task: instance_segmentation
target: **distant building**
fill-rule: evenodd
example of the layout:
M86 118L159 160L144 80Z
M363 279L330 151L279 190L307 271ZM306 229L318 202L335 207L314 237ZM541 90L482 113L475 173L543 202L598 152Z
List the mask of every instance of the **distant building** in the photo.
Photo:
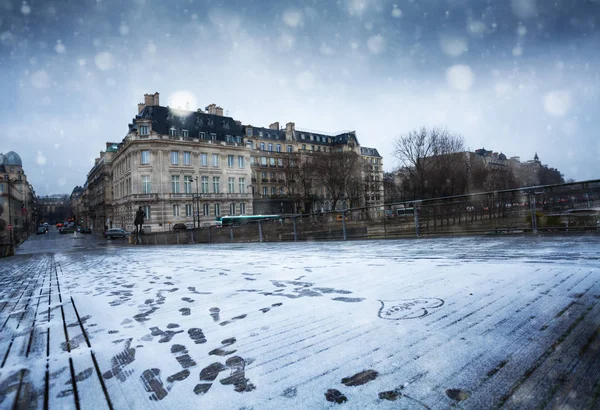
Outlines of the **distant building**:
M0 243L9 243L11 240L11 234L8 228L12 229L12 241L19 241L23 239L35 229L37 213L36 210L37 206L35 193L32 186L28 183L27 179L20 156L15 151L11 151L5 154L0 154Z

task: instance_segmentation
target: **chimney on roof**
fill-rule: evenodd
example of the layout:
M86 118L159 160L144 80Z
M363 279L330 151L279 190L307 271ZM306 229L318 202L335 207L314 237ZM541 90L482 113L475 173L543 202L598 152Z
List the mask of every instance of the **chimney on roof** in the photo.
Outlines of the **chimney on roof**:
M279 122L275 122L269 125L269 129L275 130L279 130Z
M288 122L286 125L286 132L294 132L295 130L295 123L293 122Z
M159 106L159 94L160 93L156 92L155 93L153 96L153 105L155 106Z
M216 105L217 104L211 103L213 104L208 105L205 109L207 113L212 115L223 116L223 108Z
M145 104L143 103L138 103L138 114L140 114L145 107Z

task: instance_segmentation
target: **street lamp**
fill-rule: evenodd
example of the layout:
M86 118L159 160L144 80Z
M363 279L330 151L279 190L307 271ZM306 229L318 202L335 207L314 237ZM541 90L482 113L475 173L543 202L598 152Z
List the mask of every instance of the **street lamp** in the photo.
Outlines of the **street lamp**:
M199 214L199 204L198 197L199 193L198 188L198 177L196 174L195 178L196 184L196 195L194 198L193 203L194 223L194 227L200 227ZM198 221L197 226L196 225L196 220Z

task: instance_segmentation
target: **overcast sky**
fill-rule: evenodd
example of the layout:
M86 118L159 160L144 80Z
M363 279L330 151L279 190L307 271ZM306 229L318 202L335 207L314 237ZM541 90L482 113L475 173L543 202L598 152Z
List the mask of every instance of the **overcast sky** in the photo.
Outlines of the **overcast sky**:
M295 122L297 127L328 132L355 130L361 145L377 148L384 158L384 170L391 170L399 164L393 155L394 138L420 126L444 126L464 136L471 151L483 147L528 161L537 152L542 162L577 180L600 178L600 100L600 0L340 0L336 1L72 0L0 0L0 152L16 151L22 158L25 171L38 194L70 193L75 185L84 185L87 173L107 140L121 142L145 92L160 92L161 105L202 108L214 102L242 123L266 127L272 122Z

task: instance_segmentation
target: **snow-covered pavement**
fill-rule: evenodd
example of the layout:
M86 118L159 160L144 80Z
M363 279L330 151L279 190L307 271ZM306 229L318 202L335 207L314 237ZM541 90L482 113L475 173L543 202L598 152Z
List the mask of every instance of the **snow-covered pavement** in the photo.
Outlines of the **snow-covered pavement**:
M600 394L600 237L540 237L448 238L437 239L351 242L222 244L160 247L104 247L17 256L0 261L0 407L5 408L17 403L52 408L273 408L446 408L455 405L465 408L598 407Z

